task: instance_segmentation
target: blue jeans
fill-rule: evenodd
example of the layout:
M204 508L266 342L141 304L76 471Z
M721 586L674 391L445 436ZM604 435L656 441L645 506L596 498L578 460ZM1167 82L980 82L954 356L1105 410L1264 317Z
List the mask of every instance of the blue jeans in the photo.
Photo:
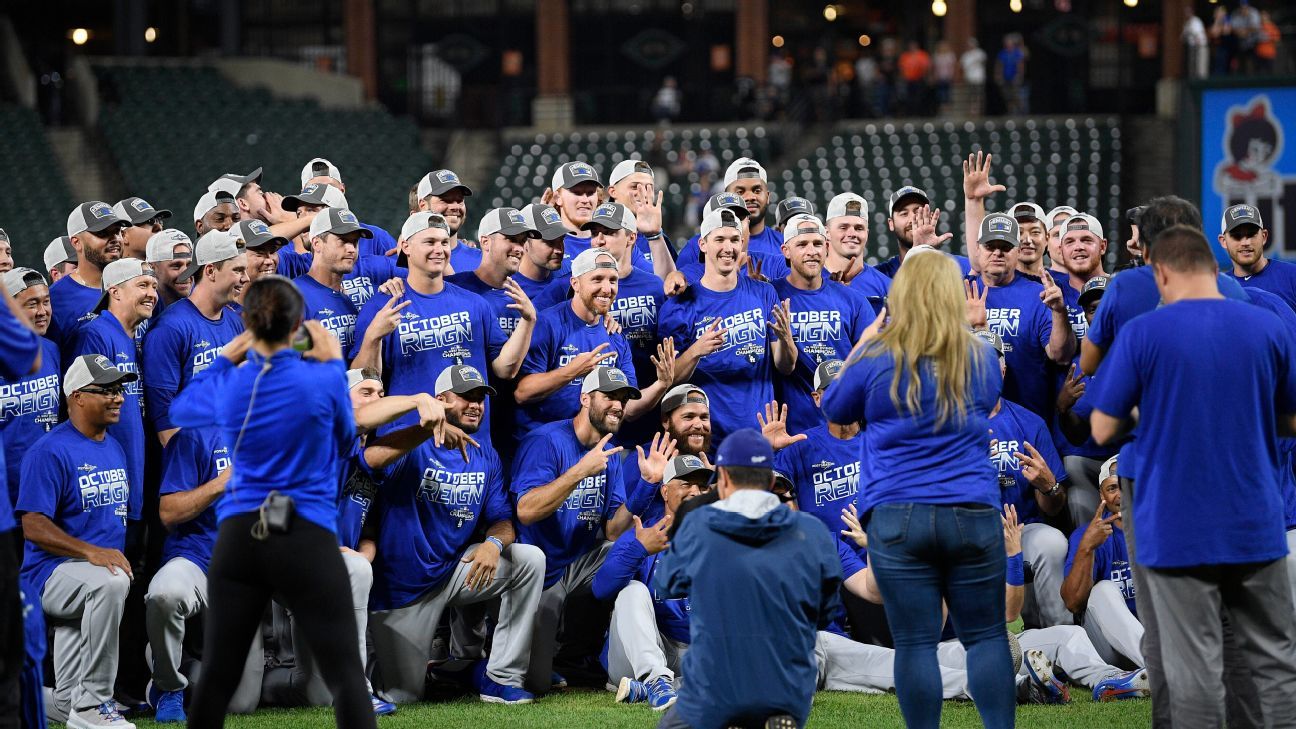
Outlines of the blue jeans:
M902 713L908 728L937 728L941 719L942 687L936 650L943 628L941 602L945 601L956 632L967 653L968 687L986 728L1013 727L1015 707L1014 677L1005 624L1005 593L1006 561L1000 516L996 509L980 505L958 506L890 502L873 508L868 526L869 560L881 592L895 645L894 682Z

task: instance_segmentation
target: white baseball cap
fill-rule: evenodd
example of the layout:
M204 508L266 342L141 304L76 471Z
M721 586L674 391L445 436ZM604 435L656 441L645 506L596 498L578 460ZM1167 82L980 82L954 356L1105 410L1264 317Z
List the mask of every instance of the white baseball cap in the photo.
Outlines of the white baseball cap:
M177 278L178 282L190 279L203 269L205 265L217 263L234 258L243 253L244 249L239 243L239 239L236 234L230 231L211 230L201 236L194 245L193 254L190 264Z
M150 236L146 246L146 262L154 263L175 260L175 247L182 245L187 246L192 252L193 244L192 239L181 231L174 229L166 229Z
M309 162L302 168L301 175L301 183L304 188L307 185L308 181L316 177L329 177L341 183L342 179L338 168L330 161L321 157L316 157Z
M381 383L381 375L377 370L366 368L357 368L346 371L348 390L352 390L362 382L366 380L371 380Z
M821 221L816 216L805 214L798 214L788 219L785 224L783 232L785 240L790 240L800 235L809 234L816 234L822 237L827 237L826 229Z
M1110 478L1118 475L1117 470L1117 464L1118 456L1113 456L1104 462L1100 468L1099 477L1099 486Z
M1075 208L1067 205L1061 205L1052 209L1047 213L1044 221L1049 230L1056 226L1059 216L1064 215L1068 217L1078 214L1079 211Z
M204 215L219 205L227 203L235 205L234 196L235 195L224 190L208 190L195 205L193 219L195 221L201 220Z
M748 178L759 179L763 182L768 182L767 172L763 166L752 158L742 157L730 164L725 173L722 186L726 189L739 179Z
M48 283L43 275L39 272L27 267L17 267L3 274L3 284L8 295L13 297L34 286L47 286Z
M724 208L708 212L703 220L700 229L700 237L705 238L712 232L718 229L728 227L740 232L742 228L741 218L732 211Z
M575 278L599 269L606 269L616 271L619 267L615 257L604 248L590 248L580 253L573 261L570 276Z
M653 168L646 162L639 159L627 159L620 162L614 167L609 179L609 186L615 185L619 182L632 174L639 173L644 173L653 176Z
M49 271L64 263L77 263L78 255L68 236L60 236L53 239L47 246L43 254L44 270Z
M1091 232L1100 239L1105 238L1101 224L1092 216L1086 213L1077 213L1066 220L1060 237L1065 237L1066 233L1073 230L1086 230Z
M856 193L845 192L837 195L830 200L824 221L830 221L839 217L859 217L867 220L869 211L867 201Z
M404 241L418 233L431 228L437 228L446 231L447 235L451 235L448 223L442 214L427 212L417 212L410 215L402 226L399 240Z
M1037 220L1042 223L1047 223L1047 218L1042 208L1034 202L1024 201L1012 205L1009 209L1009 214L1016 219L1020 220L1025 219L1032 219Z
M102 294L93 310L97 312L107 307L109 299L109 290L142 276L155 276L151 266L137 258L127 257L111 262L102 270Z

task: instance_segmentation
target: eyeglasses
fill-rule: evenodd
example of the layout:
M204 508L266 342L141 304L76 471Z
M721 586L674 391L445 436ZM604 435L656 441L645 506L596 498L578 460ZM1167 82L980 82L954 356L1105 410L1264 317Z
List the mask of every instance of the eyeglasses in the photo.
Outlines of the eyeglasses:
M163 224L163 217L158 216L135 224L135 227L152 228L156 231L161 231Z
M80 389L79 392L103 396L113 398L120 396L124 396L125 392L124 386L120 385L114 385L107 387L85 387Z

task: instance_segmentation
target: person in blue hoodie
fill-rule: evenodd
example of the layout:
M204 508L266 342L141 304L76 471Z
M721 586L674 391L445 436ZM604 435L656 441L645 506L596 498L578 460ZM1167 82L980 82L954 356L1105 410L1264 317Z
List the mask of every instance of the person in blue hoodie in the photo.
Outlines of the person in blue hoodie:
M690 599L690 647L681 665L688 678L659 727L707 729L779 717L804 726L818 681L815 647L817 631L826 627L839 606L841 572L833 537L817 518L788 509L772 492L774 450L758 430L741 428L730 435L720 447L716 460L718 502L692 511L659 561L653 579L656 592L665 598Z

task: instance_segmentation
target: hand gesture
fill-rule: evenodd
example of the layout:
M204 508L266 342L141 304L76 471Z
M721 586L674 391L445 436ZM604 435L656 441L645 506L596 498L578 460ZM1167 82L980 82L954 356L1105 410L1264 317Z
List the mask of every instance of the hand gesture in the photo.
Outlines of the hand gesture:
M1059 412L1068 413L1086 390L1086 384L1081 378L1076 376L1076 365L1073 363L1059 392L1056 403Z
M614 335L621 334L623 330L622 326L610 312L604 315L603 320L604 326L609 335Z
M1113 532L1112 523L1121 518L1121 513L1117 512L1103 519L1103 514L1106 508L1106 504L1100 500L1094 516L1083 534L1079 547L1091 551L1095 550L1102 545Z
M973 329L984 329L988 327L988 313L986 303L990 286L982 286L978 280L965 280L964 284L967 307L967 323Z
M326 362L342 359L341 345L336 336L322 325L318 320L308 319L302 322L312 340L312 348L303 353L302 357L322 362Z
M464 586L467 590L474 591L479 590L489 585L493 580L497 571L501 553L495 542L485 541L475 546L461 558L461 562L472 564L465 578Z
M224 357L234 364L239 365L245 360L246 355L254 340L253 334L249 331L245 330L235 337L221 349L220 356Z
M267 216L270 220L270 224L275 224L290 221L296 219L295 213L286 211L282 207L283 195L276 192L268 191L264 191L264 195L267 211Z
M133 572L129 561L120 550L94 547L87 555L86 559L90 564L108 569L111 574L116 575L119 569L125 572L128 577L133 580Z
M1004 509L1001 516L1006 556L1011 557L1015 556L1021 552L1021 541L1023 525L1019 522L1015 506L1011 504L1004 504Z
M992 159L992 155L979 151L974 154L970 154L967 160L963 162L963 186L965 198L972 200L983 199L994 193L1007 191L1005 186L991 183L989 179Z
M639 464L640 474L643 480L649 483L660 484L664 475L665 467L677 453L676 440L671 438L665 433L656 433L646 453L642 446L636 446Z
M389 295L394 298L399 298L404 295L405 287L405 281L398 276L390 279L385 282L378 287L378 291ZM391 255L390 251L387 255Z
M845 284L849 284L857 275L863 271L864 265L862 256L857 256L852 258L848 259L848 265L844 270L830 273L829 276L830 280Z
M667 530L673 520L673 515L666 515L651 527L644 527L639 516L633 516L635 538L639 541L649 555L657 554L665 550L669 545L667 537Z
M581 479L601 473L607 468L609 459L623 450L622 446L618 446L604 450L613 434L609 433L605 436L577 462L574 468Z
M780 405L775 399L764 406L764 414L757 412L757 418L761 428L762 434L776 452L808 437L804 433L793 436L787 432L787 404Z
M447 422L442 427L441 441L437 445L459 450L466 462L470 461L468 446L481 447L478 442L459 427L452 425Z
M703 333L685 352L692 352L699 357L705 356L721 349L724 345L725 335L727 330L719 326L720 320L716 319L704 329Z
M1023 476L1038 490L1044 492L1050 491L1057 482L1053 473L1039 452L1028 441L1024 445L1029 454L1017 452L1012 455L1021 463Z
M433 431L436 445L442 446L443 427L446 422L444 404L427 393L420 393L413 396L420 427L424 429Z
M682 293L688 288L688 284L682 272L676 270L668 274L664 281L664 294L668 297L673 297Z
M371 340L381 339L396 331L403 317L402 311L412 304L411 300L400 301L403 294L403 288L401 293L396 294L384 304L376 314L365 332L364 338Z
M666 337L658 346L656 355L649 357L655 368L658 382L662 383L668 389L673 385L675 377L674 372L676 361L675 345L672 338Z
M523 289L511 278L505 278L502 289L511 301L505 308L517 310L523 320L532 323L536 321L537 313L534 305Z
M1047 273L1042 278L1044 289L1040 295L1042 302L1051 310L1058 313L1066 314L1066 305L1062 289L1058 285L1052 275Z
M658 190L655 201L648 199L641 200L637 197L633 200L631 206L636 218L638 232L647 235L653 235L662 231L662 206L664 193Z
M602 342L591 351L582 353L576 356L567 366L574 378L583 377L593 371L595 367L602 365L604 361L617 355L616 351L603 351L611 345Z
M546 187L541 197L541 203L554 207L554 203L557 198L556 192L552 188Z
M859 521L857 509L854 503L850 503L847 508L842 509L841 518L848 528L840 531L841 535L854 541L859 547L867 549L868 545L868 541L867 536Z
M790 299L785 299L775 305L772 311L772 320L767 324L783 344L790 347L795 346L795 341L792 326L790 320Z
M915 213L915 220L913 230L913 239L914 245L928 245L938 249L946 241L953 237L953 234L948 232L937 236L936 230L941 214L940 208L932 208L928 205L925 205Z
M749 255L748 253L746 263L748 276L753 279L760 281L769 281L762 273L762 262L758 259Z

